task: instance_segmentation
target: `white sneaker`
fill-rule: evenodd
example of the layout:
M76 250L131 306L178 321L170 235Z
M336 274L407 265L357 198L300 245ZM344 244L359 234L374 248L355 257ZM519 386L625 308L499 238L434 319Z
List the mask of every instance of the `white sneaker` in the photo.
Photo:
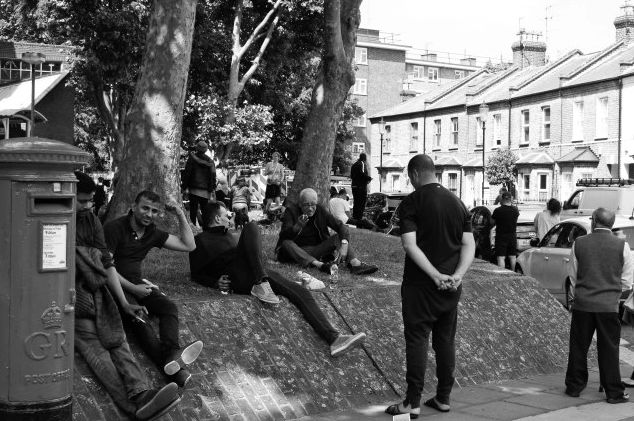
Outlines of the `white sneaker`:
M252 287L251 294L259 299L260 301L271 304L279 304L280 300L279 299L272 290L269 282L262 282L259 284L257 284Z
M320 280L307 273L302 271L298 271L297 274L303 287L309 290L317 290L325 288L325 284Z
M339 335L331 345L330 348L332 357L336 357L341 355L347 351L355 346L361 345L366 337L365 333L362 332L354 335Z

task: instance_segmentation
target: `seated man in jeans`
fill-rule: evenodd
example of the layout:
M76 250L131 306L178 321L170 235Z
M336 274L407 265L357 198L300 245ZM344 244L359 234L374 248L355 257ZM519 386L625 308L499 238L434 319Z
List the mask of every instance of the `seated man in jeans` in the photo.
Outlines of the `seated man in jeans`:
M351 274L364 275L376 272L378 268L376 266L364 264L356 258L349 245L349 234L347 226L336 218L326 209L318 203L318 196L315 190L308 188L301 191L299 197L299 206L290 203L282 217L282 225L276 249L279 262L294 262L299 263L306 267L313 266L326 273L331 274L337 263L341 261L347 262ZM331 236L327 228L333 229L337 233Z
M76 207L76 241L77 251L75 331L75 347L111 396L116 405L128 414L142 420L156 417L174 407L180 401L177 384L171 383L159 390L150 388L147 377L132 354L124 333L120 316L112 295L116 298L126 318L134 318L143 313L145 308L128 302L122 290L112 258L106 247L102 225L91 209L96 189L94 181L87 175L81 172L75 172L78 179Z
M189 254L192 280L206 286L219 286L224 289L230 287L238 294L252 294L264 302L271 303L280 303L275 293L286 297L297 306L312 327L330 346L331 356L336 357L355 346L362 343L366 335L362 333L351 335L340 334L329 322L314 300L312 293L298 284L287 279L278 273L265 269L262 257L260 232L257 224L251 222L244 227L239 238L228 231L230 224L230 217L223 203L213 202L207 205L203 212L203 226L205 230L195 237L196 249Z
M179 344L179 329L178 310L175 304L154 285L142 278L142 261L153 247L179 251L192 251L195 247L193 235L187 219L180 205L173 203L165 204L165 210L173 214L178 218L180 232L178 237L157 228L153 220L160 214L161 198L155 193L147 190L139 193L131 210L128 214L108 222L104 228L107 246L113 255L115 266L119 274L119 280L127 294L128 299L143 305L151 315L156 315L159 320L159 339L150 324L144 320L127 325L143 349L158 367L163 370L170 380L175 382L181 387L185 387L192 375L183 367L193 362L201 352L203 345L201 341L194 342L181 351Z

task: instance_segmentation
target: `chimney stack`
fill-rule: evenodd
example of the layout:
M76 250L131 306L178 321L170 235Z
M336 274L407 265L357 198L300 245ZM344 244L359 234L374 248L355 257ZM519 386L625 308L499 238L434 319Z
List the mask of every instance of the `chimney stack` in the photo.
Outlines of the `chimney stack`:
M629 44L634 38L634 6L630 5L628 0L626 0L623 6L620 8L623 9L623 14L615 19L614 24L616 31L616 42L625 41L626 44Z
M528 32L523 27L518 34L520 39L512 44L513 58L513 65L517 66L521 69L528 66L543 66L546 62L546 51L547 47L545 43L538 40L542 33Z

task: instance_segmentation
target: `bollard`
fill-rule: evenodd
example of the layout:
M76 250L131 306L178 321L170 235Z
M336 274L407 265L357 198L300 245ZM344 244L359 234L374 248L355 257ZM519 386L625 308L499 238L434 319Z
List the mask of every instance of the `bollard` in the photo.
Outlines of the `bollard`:
M89 154L73 146L57 141L35 137L0 140L0 252L0 420L70 420L72 416L73 361L74 355L75 198L76 180L73 170L87 163Z

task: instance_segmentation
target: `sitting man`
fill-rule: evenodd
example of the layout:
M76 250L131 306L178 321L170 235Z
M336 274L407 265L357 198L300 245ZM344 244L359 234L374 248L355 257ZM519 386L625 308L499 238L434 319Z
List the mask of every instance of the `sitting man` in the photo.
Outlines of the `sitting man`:
M362 333L351 335L340 334L329 322L313 298L312 293L298 284L287 279L278 273L265 269L261 251L262 247L259 228L254 222L248 223L243 229L239 238L228 232L231 221L224 204L211 202L207 205L203 213L204 231L195 237L196 249L189 255L192 280L206 286L219 286L228 290L230 286L235 293L242 294L250 293L264 302L271 303L280 303L275 293L286 297L297 306L312 327L330 346L331 356L336 357L355 346L362 343L366 335Z
M175 383L170 383L159 390L150 388L148 379L131 352L123 330L121 318L112 294L116 297L126 318L135 318L144 312L145 308L128 302L123 292L110 254L107 250L102 226L98 218L91 209L97 187L91 177L81 172L75 172L77 178L76 223L77 268L76 277L75 346L117 405L125 412L143 420L156 417L166 412L179 402L178 387Z
M179 223L180 233L178 237L156 228L154 221L160 211L160 196L150 191L142 191L137 195L134 205L128 214L106 223L104 230L108 248L113 255L116 268L120 275L119 279L129 299L139 303L147 309L149 314L159 316L159 340L150 324L144 320L128 324L143 349L153 361L168 375L170 380L175 382L181 387L185 387L192 375L182 367L192 363L199 355L203 346L202 341L195 341L181 352L179 344L179 329L178 310L175 304L153 284L142 278L141 263L150 250L155 247L178 251L192 251L195 247L194 237L186 217L179 205L175 203L165 204L165 210L177 216Z
M294 262L299 263L306 267L313 266L326 273L331 274L339 261L346 261L352 274L362 275L374 273L379 269L375 266L364 264L356 258L349 245L349 234L347 226L336 218L322 206L318 204L318 196L315 190L308 188L301 191L299 197L299 206L290 203L282 218L282 225L276 249L278 260L282 262ZM327 228L333 229L337 234L331 236Z

